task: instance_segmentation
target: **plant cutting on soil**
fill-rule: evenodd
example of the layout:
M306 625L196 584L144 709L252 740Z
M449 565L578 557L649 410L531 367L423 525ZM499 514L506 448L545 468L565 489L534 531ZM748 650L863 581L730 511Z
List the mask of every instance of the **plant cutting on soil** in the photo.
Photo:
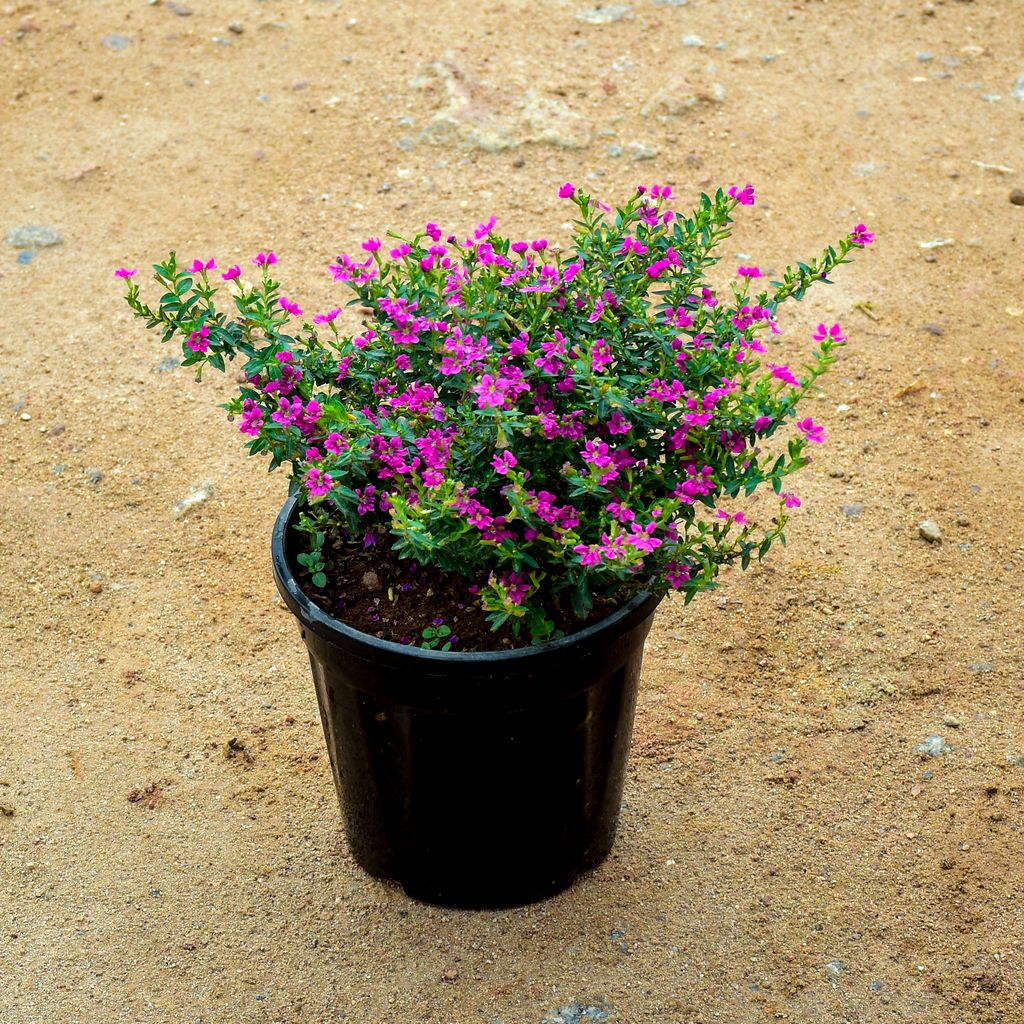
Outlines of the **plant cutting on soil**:
M244 359L239 395L226 406L255 454L287 467L302 508L294 527L306 536L298 556L304 587L324 610L366 633L427 649L486 650L551 640L599 619L641 592L681 591L687 601L713 583L722 565L763 557L784 534L788 511L801 502L783 483L809 461L804 449L825 439L823 427L796 411L846 340L838 324L817 324L802 368L776 363L768 350L781 305L822 281L874 236L861 224L811 262L797 264L766 285L757 266L738 266L731 282L716 291L707 278L737 208L756 202L750 184L702 196L692 214L677 213L671 186L643 186L617 211L566 182L558 196L576 207L575 232L564 249L543 238L515 241L497 234L493 216L464 238L432 224L411 235L366 239L358 256L341 254L329 270L350 292L360 328L344 334L342 305L307 318L293 290L282 292L273 251L254 257L255 281L208 258L183 265L173 253L153 270L163 293L154 307L143 301L132 270L121 268L130 307L149 326L181 342L183 366L224 370L235 357ZM749 500L764 484L777 499L754 508Z

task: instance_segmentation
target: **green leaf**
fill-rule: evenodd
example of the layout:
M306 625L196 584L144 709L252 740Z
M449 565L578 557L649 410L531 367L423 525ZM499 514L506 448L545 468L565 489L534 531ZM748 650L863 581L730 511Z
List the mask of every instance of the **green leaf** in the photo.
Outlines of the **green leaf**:
M313 585L319 588L325 587L327 583L327 576L322 572L317 572L312 577Z

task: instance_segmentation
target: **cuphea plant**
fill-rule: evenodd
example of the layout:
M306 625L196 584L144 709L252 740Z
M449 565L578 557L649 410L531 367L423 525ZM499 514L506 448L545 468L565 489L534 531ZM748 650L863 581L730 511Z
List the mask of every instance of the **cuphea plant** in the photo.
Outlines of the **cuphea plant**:
M569 608L586 617L596 597L623 601L639 590L679 589L688 600L713 582L722 564L762 557L783 533L789 509L800 504L783 482L807 463L806 446L824 440L823 428L796 409L846 341L838 324L818 324L807 363L798 370L769 360L768 346L782 302L797 299L874 238L861 224L814 260L791 267L765 288L757 266L740 266L731 287L717 294L706 279L736 208L756 201L751 185L702 196L693 214L678 214L669 186L643 187L617 212L566 183L558 194L578 209L575 233L564 250L542 239L513 241L496 234L494 217L463 239L432 224L409 237L368 238L359 256L340 255L330 272L351 291L360 329L344 334L340 306L309 319L274 279L275 253L255 256L256 282L244 279L239 265L220 273L213 259L180 266L174 254L153 269L164 294L154 308L142 301L133 270L122 270L131 309L166 340L181 339L183 365L224 370L229 359L244 358L239 395L227 405L254 455L268 453L272 468L286 464L306 503L299 526L308 536L307 569L319 579L325 571L324 540L333 532L365 546L390 544L400 557L466 576L467 595L481 602L495 628L510 620L535 641L552 636L554 612ZM764 484L778 497L753 511L743 502ZM436 629L426 641L431 647L443 638Z

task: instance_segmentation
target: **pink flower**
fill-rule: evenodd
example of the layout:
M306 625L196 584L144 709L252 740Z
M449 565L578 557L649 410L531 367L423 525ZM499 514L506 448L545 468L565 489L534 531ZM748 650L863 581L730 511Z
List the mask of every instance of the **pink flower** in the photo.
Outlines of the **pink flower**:
M505 403L506 398L505 394L509 385L509 381L489 374L484 374L478 383L471 388L478 395L477 404L479 408L501 408Z
M326 473L314 467L309 469L305 482L311 496L316 497L321 497L327 494L333 486L333 481L330 473Z
M779 493L779 499L784 502L786 508L791 508L800 507L801 503L800 499L794 493L786 492Z
M328 324L335 320L338 315L342 312L342 308L335 308L327 313L318 315L314 317L314 324Z
M403 244L391 250L390 253L391 258L396 259L402 258L410 254L412 250L410 245L404 242Z
M205 263L201 260L195 259L192 264L190 270L193 273L204 272L216 268L216 264L215 259L210 259Z
M115 276L124 279L130 278L137 273L137 269L133 268L131 269L123 267L118 269L114 272Z
M837 322L827 329L824 323L819 323L813 339L817 342L828 340L834 343L840 343L847 340L846 336L841 334L841 327Z
M862 247L872 243L875 237L873 233L867 231L865 224L856 225L851 234L851 240L853 244Z
M380 239L376 238L370 238L363 242L361 246L365 251L373 253L380 249L381 245Z
M616 410L609 419L607 423L607 427L609 434L616 435L627 434L632 428L632 424L626 420L620 411Z
M752 278L759 278L763 276L762 271L756 266L739 266L737 270L737 275Z
M226 271L222 273L222 279L226 281L234 280L239 278L241 274L241 269L239 265L234 265Z
M558 194L559 198L572 198L575 194L575 187L567 181L559 190Z
M276 255L272 251L266 253L260 252L253 258L252 263L257 266L265 268L277 263Z
M264 410L252 399L245 399L243 403L242 421L240 425L240 432L252 436L258 436L264 420Z
M494 455L491 464L496 472L502 475L506 475L510 469L514 468L518 463L514 455L509 450L504 450Z
M678 589L684 586L691 579L691 571L689 567L683 563L672 561L666 564L666 579L671 586Z
M757 434L763 430L773 422L773 418L770 416L760 416L752 423L752 428Z
M546 249L548 245L547 239L536 239L531 244L531 248L536 252L540 252Z
M291 302L285 297L281 297L279 300L279 305L290 314L294 316L302 316L302 311L297 304Z
M327 438L324 442L324 446L327 451L336 455L340 454L344 449L348 447L347 443L341 434L334 430Z
M827 436L822 426L814 423L812 419L809 417L801 421L797 422L796 426L805 436L807 440L818 444L823 443Z
M526 253L529 249L529 243L522 241L513 242L510 248L514 252L518 254Z
M766 368L771 370L774 377L785 382L793 386L799 386L800 382L792 373L787 365L778 365L769 363Z
M192 332L186 344L194 353L207 353L210 347L209 338L210 330L208 326L204 325L199 329Z
M728 189L728 194L733 198L741 205L754 205L756 197L752 184L748 183L741 189L737 186L733 186Z

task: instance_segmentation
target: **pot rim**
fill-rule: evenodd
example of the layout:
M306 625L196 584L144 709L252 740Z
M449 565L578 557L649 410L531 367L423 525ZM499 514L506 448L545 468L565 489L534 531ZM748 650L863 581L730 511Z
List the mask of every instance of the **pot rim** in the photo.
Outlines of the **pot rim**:
M301 588L288 555L288 530L297 515L301 495L291 494L284 503L273 528L271 548L274 574L280 594L287 605L303 626L329 642L344 642L373 650L380 655L417 659L423 662L450 666L500 662L525 661L577 648L607 631L624 631L652 614L664 595L643 590L610 615L578 631L549 642L509 650L449 651L432 650L382 639L355 629L321 609Z

